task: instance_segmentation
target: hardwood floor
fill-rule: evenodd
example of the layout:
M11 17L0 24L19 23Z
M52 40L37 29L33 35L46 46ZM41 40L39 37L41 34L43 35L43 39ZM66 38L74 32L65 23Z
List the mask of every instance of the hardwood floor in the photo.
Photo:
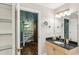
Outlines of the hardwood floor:
M29 42L31 43L27 43L26 42L25 47L23 47L22 51L21 49L21 54L24 55L37 55L38 53L38 46L37 42Z

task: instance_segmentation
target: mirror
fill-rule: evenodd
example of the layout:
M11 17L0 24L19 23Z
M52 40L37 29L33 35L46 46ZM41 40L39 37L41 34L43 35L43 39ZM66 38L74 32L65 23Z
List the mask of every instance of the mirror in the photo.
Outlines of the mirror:
M77 38L78 34L78 31L77 33L78 29L78 13L77 15L78 12L77 11L72 13L69 15L63 15L60 17L55 17L55 36L61 36L61 38L65 39L69 39L71 41L78 42L78 36Z

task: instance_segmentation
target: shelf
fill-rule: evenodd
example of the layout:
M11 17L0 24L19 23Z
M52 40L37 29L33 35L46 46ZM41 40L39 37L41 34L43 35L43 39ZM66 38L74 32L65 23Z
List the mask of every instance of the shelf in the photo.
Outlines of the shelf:
M12 20L10 19L6 19L0 18L0 22L8 23L12 23Z
M12 46L10 45L6 45L4 46L0 46L0 51L10 49L12 49Z
M12 35L12 33L0 33L0 35Z
M30 25L28 24L23 24L26 25Z

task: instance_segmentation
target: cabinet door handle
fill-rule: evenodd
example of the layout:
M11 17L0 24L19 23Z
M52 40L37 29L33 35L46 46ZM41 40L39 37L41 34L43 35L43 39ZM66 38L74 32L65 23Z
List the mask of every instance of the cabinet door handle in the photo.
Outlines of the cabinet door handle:
M66 54L65 51L64 54Z
M55 48L52 49L55 51Z
M22 48L18 48L17 50L18 52L22 50L24 48L20 47Z

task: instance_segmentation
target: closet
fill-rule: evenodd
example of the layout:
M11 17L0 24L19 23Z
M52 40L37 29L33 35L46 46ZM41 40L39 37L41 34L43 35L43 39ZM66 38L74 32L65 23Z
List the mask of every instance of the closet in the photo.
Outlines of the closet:
M1 2L0 7L0 55L11 55L12 53L12 5L10 4L2 4Z

